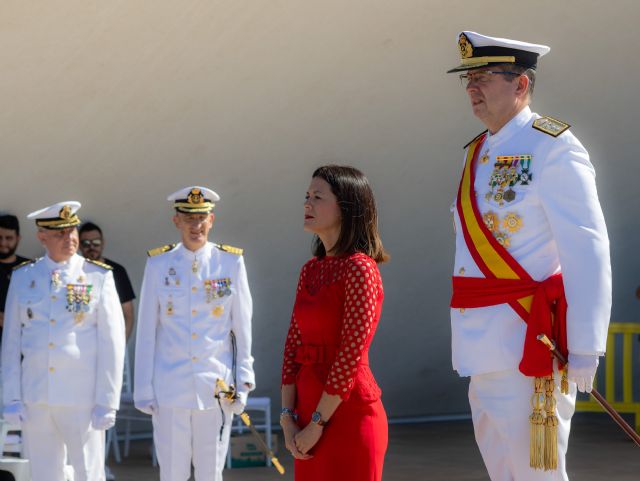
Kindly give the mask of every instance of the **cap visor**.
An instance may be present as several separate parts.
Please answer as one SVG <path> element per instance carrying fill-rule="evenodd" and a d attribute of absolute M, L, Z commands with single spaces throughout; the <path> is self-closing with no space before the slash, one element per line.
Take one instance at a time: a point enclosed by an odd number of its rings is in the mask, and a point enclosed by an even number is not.
<path fill-rule="evenodd" d="M 471 65 L 460 65 L 454 68 L 447 71 L 446 73 L 452 73 L 471 70 L 487 66 L 490 63 L 486 63 Z"/>

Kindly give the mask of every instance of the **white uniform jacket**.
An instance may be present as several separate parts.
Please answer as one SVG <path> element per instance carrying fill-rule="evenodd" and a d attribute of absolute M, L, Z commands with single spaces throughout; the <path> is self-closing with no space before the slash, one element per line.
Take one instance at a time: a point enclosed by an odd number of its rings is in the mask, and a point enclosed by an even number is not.
<path fill-rule="evenodd" d="M 209 409 L 217 404 L 214 394 L 216 380 L 221 377 L 228 383 L 233 382 L 232 364 L 233 358 L 231 330 L 235 335 L 237 349 L 236 364 L 238 386 L 248 382 L 255 386 L 255 382 L 251 352 L 251 328 L 252 302 L 243 257 L 223 250 L 209 242 L 196 252 L 189 251 L 181 243 L 170 251 L 149 258 L 146 265 L 141 293 L 137 330 L 134 391 L 135 402 L 154 400 L 161 406 L 191 409 Z"/>
<path fill-rule="evenodd" d="M 532 127 L 533 121 L 541 117 L 527 107 L 512 119 L 498 132 L 487 137 L 478 156 L 475 185 L 478 208 L 489 230 L 534 280 L 541 281 L 558 272 L 562 272 L 568 305 L 567 320 L 568 350 L 576 354 L 604 354 L 611 304 L 611 273 L 608 236 L 596 190 L 595 173 L 587 152 L 569 130 L 555 137 Z M 507 303 L 497 306 L 451 310 L 453 367 L 462 377 L 517 368 L 522 356 L 526 325 Z M 484 277 L 471 255 L 465 241 L 455 202 L 452 207 L 456 237 L 454 276 Z M 519 180 L 505 199 L 498 195 L 498 188 L 489 184 L 498 171 L 496 162 L 512 162 L 515 156 L 519 157 L 515 164 Z"/>
<path fill-rule="evenodd" d="M 5 405 L 14 401 L 45 404 L 53 406 L 101 406 L 118 409 L 123 372 L 125 341 L 123 314 L 111 271 L 74 254 L 66 263 L 56 263 L 46 256 L 17 269 L 12 276 L 7 298 L 2 345 L 3 395 Z M 70 293 L 75 293 L 72 301 Z"/>

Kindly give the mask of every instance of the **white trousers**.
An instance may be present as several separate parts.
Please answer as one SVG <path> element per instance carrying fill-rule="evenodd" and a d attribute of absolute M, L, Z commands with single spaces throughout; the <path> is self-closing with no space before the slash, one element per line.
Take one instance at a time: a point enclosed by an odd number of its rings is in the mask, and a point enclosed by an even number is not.
<path fill-rule="evenodd" d="M 229 442 L 232 413 L 225 410 L 224 419 L 224 428 L 221 435 L 221 428 L 223 424 L 223 417 L 219 406 L 206 410 L 196 410 L 159 406 L 153 416 L 154 440 L 160 471 L 160 481 L 187 481 L 191 474 L 191 466 L 193 462 L 195 481 L 221 481 L 227 453 Z"/>
<path fill-rule="evenodd" d="M 530 428 L 529 417 L 532 411 L 531 402 L 533 391 L 533 378 L 524 376 L 517 370 L 498 372 L 472 376 L 469 387 L 469 397 L 476 440 L 489 475 L 492 481 L 568 481 L 565 458 L 567 450 L 571 419 L 575 409 L 576 387 L 574 383 L 569 383 L 570 395 L 563 395 L 558 388 L 560 377 L 556 372 L 555 379 L 556 383 L 555 396 L 557 403 L 558 427 L 558 469 L 554 471 L 535 470 L 530 467 Z"/>
<path fill-rule="evenodd" d="M 57 407 L 40 404 L 26 404 L 26 420 L 22 425 L 26 457 L 30 460 L 31 477 L 32 481 L 65 481 L 64 469 L 67 459 L 74 471 L 74 481 L 105 481 L 104 461 L 105 445 L 105 432 L 90 428 L 92 407 Z"/>

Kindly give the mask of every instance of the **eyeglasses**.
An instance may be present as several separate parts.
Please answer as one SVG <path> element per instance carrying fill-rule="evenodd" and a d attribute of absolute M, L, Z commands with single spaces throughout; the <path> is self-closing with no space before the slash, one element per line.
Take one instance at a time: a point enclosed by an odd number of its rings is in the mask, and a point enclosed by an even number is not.
<path fill-rule="evenodd" d="M 83 247 L 87 247 L 87 248 L 92 246 L 95 247 L 99 247 L 103 244 L 101 239 L 95 239 L 89 240 L 91 239 L 85 239 L 80 242 Z"/>
<path fill-rule="evenodd" d="M 514 72 L 506 71 L 497 71 L 483 70 L 485 71 L 474 72 L 470 72 L 459 75 L 460 81 L 462 86 L 466 88 L 471 82 L 475 82 L 478 84 L 483 85 L 488 84 L 491 80 L 493 75 L 498 75 L 519 76 L 523 74 Z"/>

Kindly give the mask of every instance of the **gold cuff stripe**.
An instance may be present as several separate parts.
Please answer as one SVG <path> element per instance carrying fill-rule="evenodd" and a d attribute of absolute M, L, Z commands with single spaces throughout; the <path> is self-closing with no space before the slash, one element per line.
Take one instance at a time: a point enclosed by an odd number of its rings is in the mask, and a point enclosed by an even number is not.
<path fill-rule="evenodd" d="M 461 59 L 462 65 L 466 66 L 490 63 L 515 63 L 515 56 L 486 56 L 482 57 L 463 58 Z"/>

